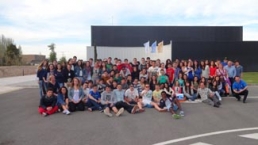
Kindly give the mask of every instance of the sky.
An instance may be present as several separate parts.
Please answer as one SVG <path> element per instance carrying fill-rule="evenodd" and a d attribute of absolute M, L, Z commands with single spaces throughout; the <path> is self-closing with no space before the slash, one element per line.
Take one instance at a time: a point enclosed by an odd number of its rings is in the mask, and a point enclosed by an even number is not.
<path fill-rule="evenodd" d="M 48 56 L 50 52 L 47 46 L 52 43 L 56 44 L 57 58 L 64 56 L 69 58 L 75 55 L 80 59 L 86 59 L 86 47 L 91 45 L 91 25 L 110 25 L 117 26 L 124 25 L 129 26 L 133 25 L 140 26 L 243 26 L 243 41 L 258 41 L 258 0 L 0 0 L 0 33 L 6 37 L 14 39 L 15 45 L 21 45 L 24 54 L 42 54 Z"/>

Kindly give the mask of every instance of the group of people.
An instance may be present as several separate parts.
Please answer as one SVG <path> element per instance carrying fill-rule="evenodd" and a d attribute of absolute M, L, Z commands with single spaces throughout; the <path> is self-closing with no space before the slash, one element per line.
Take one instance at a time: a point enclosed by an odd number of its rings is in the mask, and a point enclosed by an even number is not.
<path fill-rule="evenodd" d="M 214 61 L 205 60 L 199 62 L 196 60 L 176 60 L 172 62 L 169 58 L 164 64 L 160 59 L 154 60 L 142 58 L 139 62 L 135 57 L 130 63 L 127 59 L 121 60 L 117 58 L 112 59 L 111 57 L 97 60 L 94 63 L 92 58 L 87 61 L 78 60 L 76 56 L 65 62 L 59 63 L 55 61 L 50 63 L 46 59 L 38 66 L 37 76 L 39 80 L 39 89 L 40 97 L 39 113 L 45 116 L 50 115 L 56 112 L 61 111 L 68 116 L 71 112 L 87 110 L 91 112 L 96 110 L 102 112 L 109 117 L 113 116 L 112 111 L 116 116 L 120 116 L 125 110 L 131 114 L 144 112 L 146 108 L 154 108 L 160 112 L 171 112 L 173 118 L 177 119 L 185 115 L 181 105 L 181 101 L 194 101 L 197 99 L 204 103 L 206 103 L 218 108 L 220 107 L 223 96 L 231 95 L 236 97 L 239 102 L 241 99 L 241 95 L 243 95 L 243 102 L 245 104 L 248 94 L 247 84 L 241 79 L 243 75 L 243 68 L 238 61 L 233 62 L 229 61 L 225 58 L 222 62 L 220 60 Z"/>

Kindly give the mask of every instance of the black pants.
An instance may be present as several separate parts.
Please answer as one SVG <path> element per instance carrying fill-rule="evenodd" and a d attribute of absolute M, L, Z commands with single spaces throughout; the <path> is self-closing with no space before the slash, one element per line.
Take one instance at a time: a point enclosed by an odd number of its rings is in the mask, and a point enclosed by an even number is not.
<path fill-rule="evenodd" d="M 245 102 L 247 98 L 249 92 L 250 91 L 246 90 L 240 93 L 234 93 L 234 95 L 239 101 L 241 99 L 240 95 L 244 95 L 243 103 L 244 102 Z"/>
<path fill-rule="evenodd" d="M 131 112 L 133 108 L 134 107 L 122 101 L 119 102 L 118 101 L 115 105 L 115 106 L 117 109 L 124 108 L 128 113 L 132 113 Z"/>
<path fill-rule="evenodd" d="M 76 104 L 72 102 L 69 102 L 69 109 L 72 113 L 73 112 L 77 110 L 80 111 L 84 111 L 85 109 L 84 103 L 81 101 L 80 102 Z"/>
<path fill-rule="evenodd" d="M 235 78 L 229 77 L 229 80 L 231 84 L 230 88 L 231 86 L 231 91 L 233 95 L 234 91 L 233 93 L 233 87 L 234 79 Z"/>

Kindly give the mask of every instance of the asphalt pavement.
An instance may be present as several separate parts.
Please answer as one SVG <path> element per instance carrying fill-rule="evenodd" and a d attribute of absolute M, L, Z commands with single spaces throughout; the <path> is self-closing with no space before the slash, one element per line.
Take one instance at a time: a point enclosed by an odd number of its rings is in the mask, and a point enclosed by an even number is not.
<path fill-rule="evenodd" d="M 161 145 L 169 144 L 182 145 L 258 145 L 258 98 L 254 95 L 258 93 L 258 87 L 254 86 L 249 88 L 251 97 L 248 99 L 246 105 L 232 97 L 223 98 L 222 106 L 218 109 L 202 103 L 186 103 L 182 104 L 186 116 L 178 120 L 173 119 L 170 113 L 160 113 L 153 109 L 147 109 L 144 113 L 131 115 L 126 112 L 120 117 L 114 117 L 110 118 L 99 112 L 90 112 L 86 111 L 73 113 L 69 116 L 59 113 L 46 117 L 41 116 L 37 111 L 39 100 L 38 90 L 36 87 L 36 81 L 30 80 L 33 86 L 27 87 L 21 84 L 26 82 L 11 83 L 5 86 L 13 88 L 20 88 L 17 90 L 0 94 L 0 145 L 92 145 L 150 145 L 154 144 Z"/>

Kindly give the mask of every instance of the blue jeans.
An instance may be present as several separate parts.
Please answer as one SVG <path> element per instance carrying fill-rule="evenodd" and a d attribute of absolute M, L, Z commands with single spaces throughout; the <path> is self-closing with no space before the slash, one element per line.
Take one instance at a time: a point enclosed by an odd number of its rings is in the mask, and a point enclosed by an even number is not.
<path fill-rule="evenodd" d="M 197 99 L 198 95 L 197 94 L 189 95 L 189 94 L 185 96 L 192 101 L 196 101 L 194 100 Z"/>
<path fill-rule="evenodd" d="M 45 89 L 45 84 L 43 80 L 39 80 L 39 89 L 40 97 L 42 98 L 44 95 L 43 89 Z"/>
<path fill-rule="evenodd" d="M 94 101 L 90 99 L 88 99 L 88 102 L 87 100 L 86 105 L 87 107 L 92 109 L 93 110 L 102 110 L 101 104 Z"/>
<path fill-rule="evenodd" d="M 66 105 L 65 101 L 63 100 L 63 96 L 62 95 L 58 95 L 57 100 L 57 102 L 58 106 L 62 105 Z"/>

